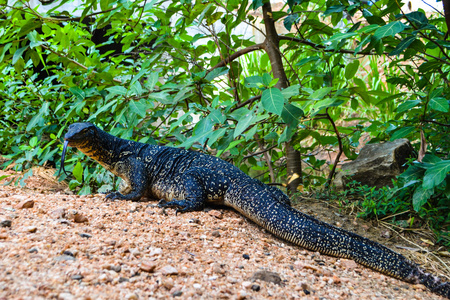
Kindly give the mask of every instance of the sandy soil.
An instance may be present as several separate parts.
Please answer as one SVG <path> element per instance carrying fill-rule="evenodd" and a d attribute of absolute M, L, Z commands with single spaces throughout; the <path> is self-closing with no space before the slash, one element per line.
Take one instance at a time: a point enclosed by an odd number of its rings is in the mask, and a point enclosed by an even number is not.
<path fill-rule="evenodd" d="M 444 299 L 426 290 L 423 285 L 411 285 L 370 270 L 349 260 L 333 258 L 306 250 L 278 239 L 232 210 L 219 208 L 177 215 L 171 209 L 159 209 L 154 202 L 105 201 L 104 195 L 79 196 L 69 193 L 65 186 L 56 183 L 47 176 L 32 176 L 25 188 L 0 185 L 0 299 L 164 299 L 168 298 L 189 299 L 419 299 Z M 320 216 L 334 216 L 336 225 L 348 226 L 368 233 L 370 224 L 322 206 Z M 313 209 L 322 204 L 302 202 L 299 207 L 306 212 L 315 215 Z M 379 231 L 374 234 L 383 240 L 383 232 Z M 387 246 L 400 243 L 391 239 Z"/>

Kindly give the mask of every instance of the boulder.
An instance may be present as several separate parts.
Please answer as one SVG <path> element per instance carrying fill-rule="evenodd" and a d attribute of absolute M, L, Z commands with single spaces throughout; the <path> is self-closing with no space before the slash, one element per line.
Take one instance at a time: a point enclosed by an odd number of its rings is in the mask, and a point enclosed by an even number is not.
<path fill-rule="evenodd" d="M 340 170 L 335 177 L 334 184 L 338 190 L 343 190 L 348 182 L 355 181 L 359 182 L 363 185 L 380 188 L 384 186 L 392 186 L 392 180 L 402 173 L 406 168 L 405 164 L 408 158 L 415 156 L 413 148 L 407 139 L 397 139 L 396 141 L 365 145 L 361 150 L 359 155 L 356 160 L 342 165 Z"/>

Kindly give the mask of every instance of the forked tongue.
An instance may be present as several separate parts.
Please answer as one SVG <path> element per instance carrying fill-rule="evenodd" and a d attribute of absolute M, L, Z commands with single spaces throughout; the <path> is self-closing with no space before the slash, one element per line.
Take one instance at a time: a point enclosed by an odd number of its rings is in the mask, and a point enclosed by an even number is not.
<path fill-rule="evenodd" d="M 61 172 L 61 170 L 67 175 L 65 176 L 69 176 L 66 171 L 64 167 L 65 154 L 66 152 L 69 141 L 67 140 L 64 141 L 62 156 L 61 159 L 60 169 L 57 176 L 59 176 Z"/>

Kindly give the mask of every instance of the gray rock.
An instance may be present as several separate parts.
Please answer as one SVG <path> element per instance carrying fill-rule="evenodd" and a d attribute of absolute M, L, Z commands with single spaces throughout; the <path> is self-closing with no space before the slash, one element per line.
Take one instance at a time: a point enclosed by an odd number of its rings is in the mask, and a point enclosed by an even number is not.
<path fill-rule="evenodd" d="M 262 270 L 264 271 L 258 271 L 254 273 L 250 279 L 252 281 L 259 280 L 273 283 L 279 285 L 283 285 L 282 280 L 279 274 L 274 272 L 268 271 Z"/>
<path fill-rule="evenodd" d="M 357 159 L 351 162 L 343 164 L 340 172 L 336 174 L 334 184 L 338 190 L 344 190 L 347 183 L 354 181 L 360 182 L 363 185 L 380 188 L 384 186 L 392 186 L 392 181 L 406 169 L 404 165 L 409 157 L 414 157 L 414 151 L 411 145 L 407 139 L 399 139 L 392 142 L 379 143 L 375 144 L 366 144 L 361 150 Z"/>

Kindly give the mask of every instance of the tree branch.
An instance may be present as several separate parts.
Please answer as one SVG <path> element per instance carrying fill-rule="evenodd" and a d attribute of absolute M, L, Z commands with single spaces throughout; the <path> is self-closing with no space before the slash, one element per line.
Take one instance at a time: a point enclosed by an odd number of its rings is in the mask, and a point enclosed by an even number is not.
<path fill-rule="evenodd" d="M 223 60 L 213 67 L 207 70 L 207 74 L 217 68 L 226 66 L 228 64 L 234 60 L 245 54 L 255 51 L 263 49 L 265 47 L 263 43 L 259 44 L 256 44 L 240 50 L 234 53 L 230 56 L 227 58 Z"/>
<path fill-rule="evenodd" d="M 343 148 L 342 141 L 341 137 L 334 121 L 331 117 L 328 112 L 328 107 L 326 110 L 326 114 L 328 119 L 333 127 L 334 130 L 338 139 L 339 151 L 337 155 L 331 171 L 330 172 L 326 182 L 325 186 L 326 190 L 331 184 L 331 182 L 334 176 L 340 157 L 341 156 L 343 152 Z"/>
<path fill-rule="evenodd" d="M 80 67 L 85 70 L 89 70 L 87 69 L 89 68 L 80 63 L 72 59 L 67 57 L 67 56 L 57 52 L 52 49 L 44 44 L 40 45 L 45 49 L 58 56 L 64 58 L 68 60 L 72 63 Z M 117 79 L 114 79 L 112 80 L 116 83 L 123 84 L 122 81 L 121 81 Z M 93 73 L 97 73 L 96 71 L 92 71 Z"/>

